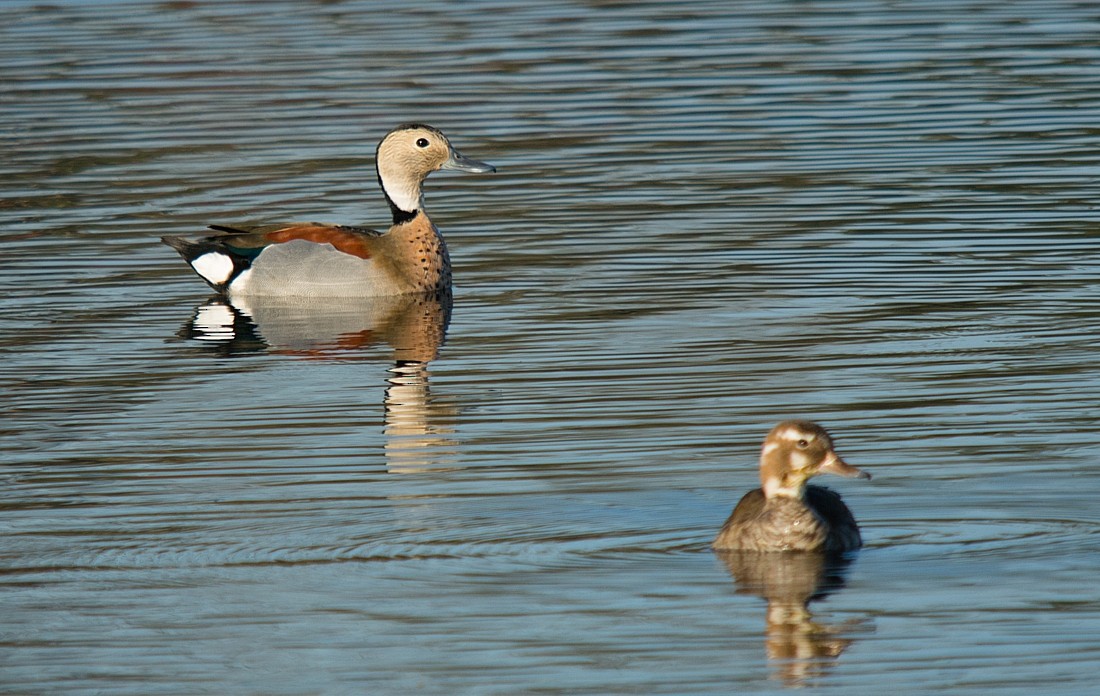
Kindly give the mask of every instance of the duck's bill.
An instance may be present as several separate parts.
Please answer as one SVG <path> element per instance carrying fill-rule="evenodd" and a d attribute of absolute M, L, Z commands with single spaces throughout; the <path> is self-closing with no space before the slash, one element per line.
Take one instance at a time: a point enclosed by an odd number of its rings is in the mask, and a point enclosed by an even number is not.
<path fill-rule="evenodd" d="M 833 452 L 830 452 L 827 461 L 819 468 L 819 472 L 824 473 L 829 473 L 850 478 L 871 479 L 871 474 L 849 464 Z"/>
<path fill-rule="evenodd" d="M 457 152 L 452 150 L 451 156 L 440 168 L 445 169 L 462 171 L 474 173 L 488 173 L 496 171 L 495 166 L 466 157 Z"/>

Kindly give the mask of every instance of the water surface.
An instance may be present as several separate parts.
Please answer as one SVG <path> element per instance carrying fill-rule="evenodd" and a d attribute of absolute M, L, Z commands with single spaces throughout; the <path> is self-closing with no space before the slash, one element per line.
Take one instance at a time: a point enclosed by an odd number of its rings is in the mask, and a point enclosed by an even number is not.
<path fill-rule="evenodd" d="M 0 218 L 0 530 L 0 681 L 10 693 L 464 693 L 760 693 L 810 687 L 825 693 L 1082 693 L 1092 688 L 1100 658 L 1098 406 L 1096 180 L 1100 167 L 1100 10 L 1079 2 L 844 2 L 420 4 L 380 11 L 372 2 L 10 3 L 0 9 Z M 388 216 L 372 171 L 375 142 L 405 120 L 440 126 L 464 154 L 498 165 L 495 176 L 438 174 L 428 181 L 427 207 L 449 241 L 456 274 L 454 305 L 232 308 L 217 302 L 158 236 L 196 233 L 209 223 L 309 220 L 385 225 Z M 758 443 L 778 419 L 807 416 L 830 427 L 846 459 L 874 474 L 872 482 L 833 480 L 861 522 L 867 546 L 848 568 L 742 568 L 706 548 L 737 497 L 755 485 Z"/>

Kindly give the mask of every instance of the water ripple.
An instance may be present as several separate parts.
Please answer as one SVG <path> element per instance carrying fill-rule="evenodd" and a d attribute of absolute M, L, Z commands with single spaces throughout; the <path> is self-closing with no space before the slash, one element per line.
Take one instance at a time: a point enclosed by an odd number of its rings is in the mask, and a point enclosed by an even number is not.
<path fill-rule="evenodd" d="M 1 574 L 8 599 L 0 633 L 4 685 L 27 693 L 194 691 L 285 694 L 324 691 L 448 693 L 560 690 L 590 693 L 766 692 L 783 684 L 837 691 L 1087 692 L 1094 628 L 1097 430 L 1095 188 L 1100 87 L 1100 17 L 1084 2 L 840 2 L 426 3 L 380 12 L 368 2 L 9 3 L 0 9 L 3 162 L 0 299 Z M 410 368 L 399 339 L 358 323 L 329 341 L 243 315 L 193 331 L 210 298 L 158 236 L 195 233 L 211 222 L 317 220 L 384 226 L 390 215 L 374 181 L 373 150 L 381 133 L 409 119 L 442 126 L 463 152 L 499 166 L 494 177 L 433 176 L 425 196 L 455 260 L 456 296 L 448 334 L 428 364 Z M 759 439 L 777 419 L 820 418 L 834 431 L 845 457 L 874 473 L 872 482 L 833 481 L 860 519 L 867 542 L 844 587 L 809 606 L 848 649 L 825 660 L 769 660 L 765 599 L 746 595 L 705 546 L 740 494 L 756 485 Z"/>

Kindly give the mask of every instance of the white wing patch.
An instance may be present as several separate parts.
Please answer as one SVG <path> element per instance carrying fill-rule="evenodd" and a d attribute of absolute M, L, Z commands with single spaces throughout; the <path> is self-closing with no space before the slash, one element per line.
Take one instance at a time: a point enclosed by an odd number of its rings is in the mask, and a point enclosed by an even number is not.
<path fill-rule="evenodd" d="M 216 285 L 224 284 L 229 279 L 233 272 L 234 266 L 232 259 L 227 255 L 217 252 L 208 252 L 196 258 L 189 263 L 197 273 L 209 282 Z"/>

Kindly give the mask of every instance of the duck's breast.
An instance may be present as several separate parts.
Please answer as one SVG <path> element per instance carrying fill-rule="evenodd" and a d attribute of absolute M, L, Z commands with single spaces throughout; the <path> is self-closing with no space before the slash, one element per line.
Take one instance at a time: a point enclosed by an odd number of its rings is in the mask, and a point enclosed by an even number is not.
<path fill-rule="evenodd" d="M 766 499 L 762 490 L 756 489 L 745 495 L 736 507 L 711 546 L 719 550 L 760 551 L 802 551 L 823 549 L 827 545 L 828 530 L 822 518 L 803 500 L 784 497 Z"/>

